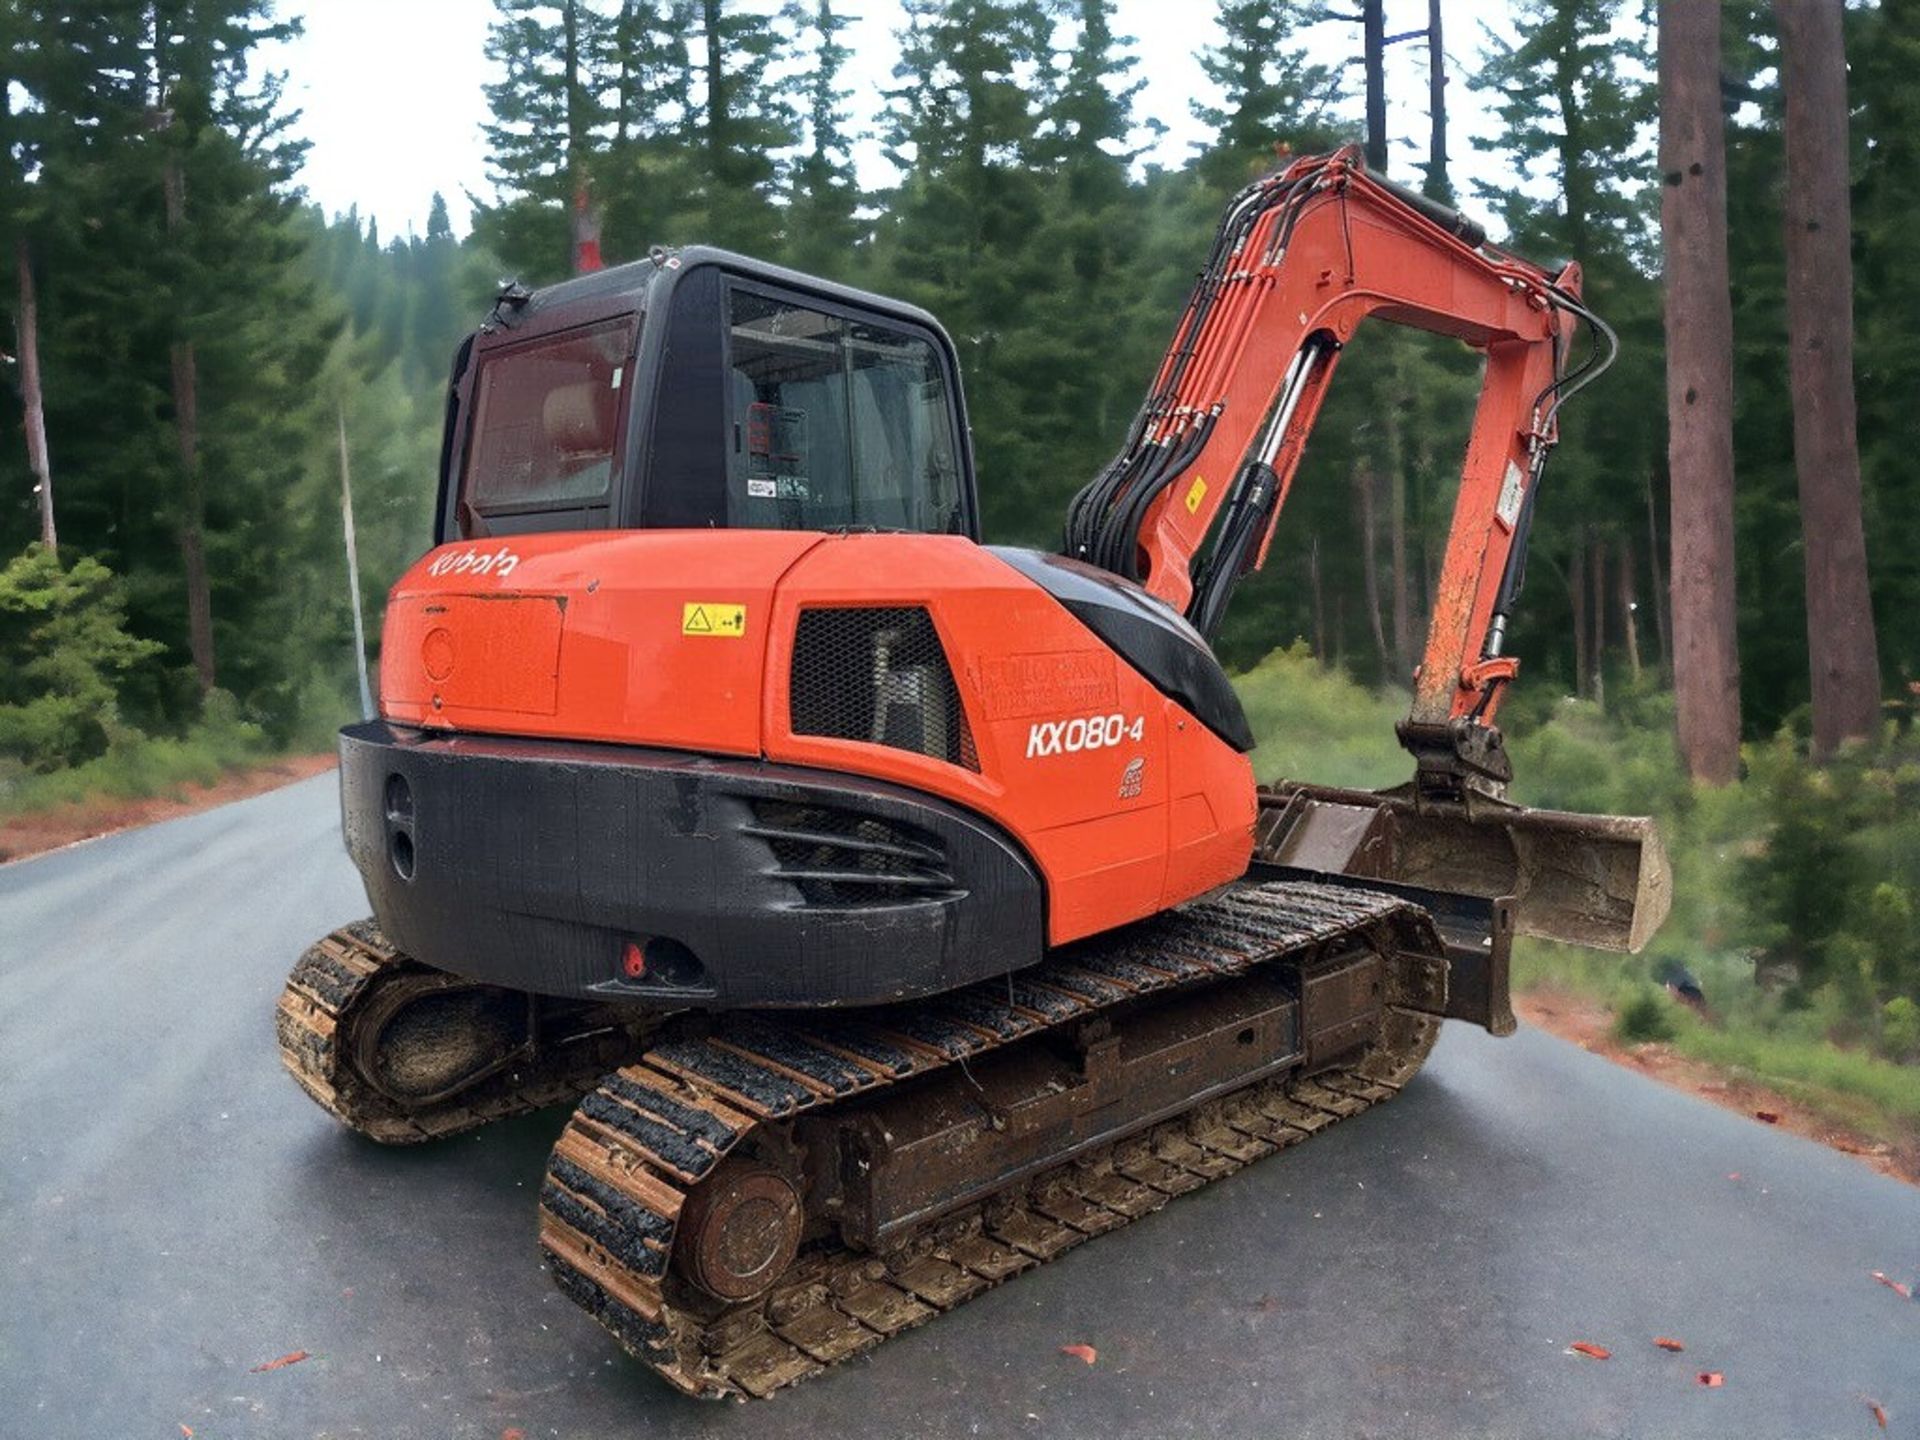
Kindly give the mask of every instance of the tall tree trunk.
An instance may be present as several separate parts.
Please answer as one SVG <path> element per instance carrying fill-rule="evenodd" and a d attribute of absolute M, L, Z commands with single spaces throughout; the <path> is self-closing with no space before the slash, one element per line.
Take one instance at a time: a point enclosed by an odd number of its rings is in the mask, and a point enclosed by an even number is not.
<path fill-rule="evenodd" d="M 1588 591 L 1586 576 L 1586 537 L 1582 534 L 1575 537 L 1567 582 L 1571 602 L 1575 650 L 1575 695 L 1583 699 L 1588 696 L 1590 632 L 1587 613 Z"/>
<path fill-rule="evenodd" d="M 1785 255 L 1794 445 L 1804 543 L 1814 754 L 1825 758 L 1845 739 L 1871 737 L 1879 727 L 1880 677 L 1864 535 L 1854 387 L 1848 120 L 1842 0 L 1775 0 L 1785 100 Z"/>
<path fill-rule="evenodd" d="M 1715 0 L 1667 0 L 1659 16 L 1660 157 L 1662 208 L 1671 508 L 1673 660 L 1679 745 L 1689 772 L 1697 780 L 1720 785 L 1736 779 L 1739 760 L 1740 708 L 1734 579 L 1734 487 L 1731 378 L 1732 328 L 1727 250 L 1725 146 L 1720 93 L 1720 7 Z"/>
<path fill-rule="evenodd" d="M 1363 47 L 1366 93 L 1366 157 L 1368 168 L 1383 176 L 1388 166 L 1388 150 L 1386 128 L 1386 101 L 1384 81 L 1384 53 L 1385 45 L 1384 0 L 1362 0 Z"/>
<path fill-rule="evenodd" d="M 1648 469 L 1645 478 L 1645 494 L 1648 524 L 1648 555 L 1654 616 L 1655 647 L 1660 666 L 1664 668 L 1670 664 L 1672 642 L 1667 600 L 1668 590 L 1660 559 L 1662 548 L 1652 470 Z"/>
<path fill-rule="evenodd" d="M 197 367 L 193 340 L 178 337 L 169 348 L 177 448 L 183 483 L 179 540 L 187 598 L 189 650 L 202 696 L 213 690 L 216 682 L 216 663 L 211 614 L 210 582 L 205 555 L 205 491 L 199 444 Z M 180 238 L 185 227 L 185 182 L 177 154 L 169 154 L 162 179 L 168 234 Z"/>
<path fill-rule="evenodd" d="M 1620 560 L 1617 569 L 1617 594 L 1621 632 L 1627 657 L 1630 676 L 1637 686 L 1642 676 L 1642 660 L 1638 638 L 1635 560 L 1634 548 L 1630 539 L 1623 537 Z"/>
<path fill-rule="evenodd" d="M 1428 48 L 1430 127 L 1429 157 L 1422 189 L 1427 195 L 1449 205 L 1455 197 L 1448 174 L 1447 131 L 1445 89 L 1447 84 L 1443 37 L 1441 0 L 1428 0 L 1427 44 Z"/>
<path fill-rule="evenodd" d="M 50 551 L 58 550 L 50 463 L 45 426 L 43 393 L 38 351 L 37 302 L 29 243 L 23 234 L 16 239 L 18 281 L 17 344 L 20 365 L 23 421 L 30 471 L 34 478 L 40 519 L 41 543 Z"/>
<path fill-rule="evenodd" d="M 1377 524 L 1376 481 L 1369 464 L 1363 459 L 1353 467 L 1352 482 L 1360 511 L 1363 554 L 1363 572 L 1369 624 L 1383 678 L 1391 674 L 1392 667 L 1383 621 L 1377 558 Z"/>

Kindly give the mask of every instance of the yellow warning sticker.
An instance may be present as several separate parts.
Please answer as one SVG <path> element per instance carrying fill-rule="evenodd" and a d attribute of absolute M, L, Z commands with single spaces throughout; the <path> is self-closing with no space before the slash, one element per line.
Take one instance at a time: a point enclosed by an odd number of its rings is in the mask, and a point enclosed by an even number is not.
<path fill-rule="evenodd" d="M 683 605 L 682 634 L 687 635 L 714 636 L 730 638 L 738 638 L 744 636 L 747 607 L 743 604 L 704 602 L 692 602 Z"/>
<path fill-rule="evenodd" d="M 1185 507 L 1190 514 L 1196 514 L 1207 492 L 1208 486 L 1203 478 L 1196 477 L 1185 496 Z"/>

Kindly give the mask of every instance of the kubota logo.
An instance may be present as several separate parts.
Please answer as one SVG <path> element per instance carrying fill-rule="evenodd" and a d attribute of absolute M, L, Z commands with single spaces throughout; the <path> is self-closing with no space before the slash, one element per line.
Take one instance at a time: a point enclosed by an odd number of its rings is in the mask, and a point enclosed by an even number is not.
<path fill-rule="evenodd" d="M 1141 740 L 1144 730 L 1144 718 L 1138 716 L 1129 721 L 1119 713 L 1102 716 L 1078 717 L 1067 720 L 1035 722 L 1030 729 L 1025 757 L 1032 758 L 1094 750 L 1118 745 L 1124 739 Z"/>
<path fill-rule="evenodd" d="M 430 575 L 437 577 L 449 575 L 492 575 L 505 578 L 518 566 L 519 556 L 503 544 L 498 550 L 490 554 L 470 548 L 457 553 L 441 555 L 430 562 L 427 568 Z"/>

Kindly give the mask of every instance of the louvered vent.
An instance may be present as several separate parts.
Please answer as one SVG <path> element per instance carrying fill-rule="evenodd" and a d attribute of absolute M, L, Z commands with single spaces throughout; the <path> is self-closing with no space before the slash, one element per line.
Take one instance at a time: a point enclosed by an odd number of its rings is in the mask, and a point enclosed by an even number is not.
<path fill-rule="evenodd" d="M 942 899 L 954 894 L 955 884 L 939 839 L 907 824 L 819 804 L 763 799 L 753 800 L 753 820 L 744 831 L 766 841 L 778 866 L 774 874 L 793 882 L 808 905 L 840 907 Z"/>
<path fill-rule="evenodd" d="M 790 723 L 793 733 L 866 742 L 922 754 L 977 771 L 979 762 L 952 673 L 928 612 L 922 607 L 816 608 L 801 611 L 796 631 L 790 686 Z"/>

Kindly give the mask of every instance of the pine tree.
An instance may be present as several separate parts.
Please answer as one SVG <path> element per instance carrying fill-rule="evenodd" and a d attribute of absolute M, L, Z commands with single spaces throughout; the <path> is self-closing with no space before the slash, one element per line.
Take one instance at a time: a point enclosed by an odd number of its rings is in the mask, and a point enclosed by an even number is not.
<path fill-rule="evenodd" d="M 605 44 L 598 63 L 614 120 L 605 156 L 595 161 L 607 256 L 613 263 L 639 257 L 653 244 L 707 238 L 695 220 L 699 164 L 692 136 L 696 121 L 691 40 L 697 29 L 695 0 L 621 0 L 604 34 Z"/>
<path fill-rule="evenodd" d="M 984 510 L 992 533 L 1037 538 L 1058 522 L 1055 516 L 1041 528 L 1037 506 L 1020 493 L 1020 455 L 1012 437 L 1021 396 L 1000 363 L 1002 342 L 1028 324 L 1032 297 L 1046 285 L 1050 267 L 1032 244 L 1043 208 L 1041 108 L 1033 103 L 1033 81 L 1047 61 L 1050 26 L 1039 0 L 908 0 L 900 61 L 883 126 L 890 154 L 906 173 L 898 189 L 888 197 L 876 252 L 885 287 L 925 305 L 943 320 L 958 345 L 973 419 Z"/>
<path fill-rule="evenodd" d="M 35 512 L 40 540 L 51 549 L 57 544 L 52 467 L 46 428 L 46 379 L 41 360 L 41 271 L 51 254 L 57 254 L 67 216 L 59 179 L 66 165 L 86 149 L 127 134 L 129 76 L 138 72 L 132 7 L 126 0 L 77 14 L 60 5 L 18 0 L 0 8 L 0 260 L 12 283 L 14 348 L 19 367 L 21 432 L 31 490 L 8 491 L 26 498 Z"/>
<path fill-rule="evenodd" d="M 849 280 L 852 252 L 861 230 L 854 213 L 861 197 L 851 158 L 852 137 L 847 103 L 852 95 L 839 78 L 852 51 L 838 38 L 849 22 L 834 10 L 831 0 L 813 0 L 811 7 L 794 2 L 787 16 L 810 39 L 810 67 L 804 77 L 806 151 L 793 167 L 789 185 L 784 256 L 787 262 L 802 270 Z"/>
<path fill-rule="evenodd" d="M 1475 191 L 1522 254 L 1566 254 L 1592 273 L 1614 272 L 1650 255 L 1653 241 L 1647 167 L 1647 128 L 1654 117 L 1654 90 L 1635 76 L 1646 72 L 1650 56 L 1634 34 L 1615 35 L 1624 0 L 1524 0 L 1511 18 L 1521 37 L 1516 45 L 1495 39 L 1470 85 L 1499 97 L 1493 107 L 1503 126 L 1499 139 L 1477 145 L 1513 157 L 1521 184 L 1475 183 Z M 1542 199 L 1541 179 L 1551 182 Z"/>
<path fill-rule="evenodd" d="M 1216 132 L 1201 159 L 1200 173 L 1210 188 L 1222 193 L 1237 189 L 1253 177 L 1274 168 L 1275 146 L 1284 146 L 1300 154 L 1331 148 L 1347 131 L 1336 110 L 1342 97 L 1337 72 L 1310 61 L 1294 37 L 1305 15 L 1295 0 L 1221 0 L 1218 16 L 1223 40 L 1200 53 L 1203 73 L 1225 93 L 1220 106 L 1193 104 L 1193 114 Z"/>
<path fill-rule="evenodd" d="M 603 141 L 607 119 L 597 65 L 605 52 L 605 19 L 584 0 L 496 0 L 497 18 L 490 27 L 485 54 L 502 72 L 501 78 L 484 86 L 492 118 L 481 127 L 489 145 L 490 180 L 506 198 L 500 205 L 477 207 L 475 229 L 501 256 L 526 269 L 529 280 L 553 280 L 572 271 L 578 233 L 574 217 L 577 200 L 594 201 L 594 158 Z"/>
<path fill-rule="evenodd" d="M 1070 47 L 1060 57 L 1034 142 L 1043 177 L 1034 252 L 1050 263 L 1028 299 L 1023 323 L 1008 329 L 997 358 L 1018 405 L 1002 447 L 1013 504 L 1032 516 L 1032 538 L 1052 538 L 1071 494 L 1118 446 L 1145 384 L 1147 346 L 1163 341 L 1164 315 L 1142 316 L 1134 267 L 1146 219 L 1129 175 L 1136 129 L 1132 105 L 1144 82 L 1133 77 L 1132 41 L 1114 36 L 1112 0 L 1075 0 Z"/>
<path fill-rule="evenodd" d="M 1920 371 L 1920 335 L 1901 300 L 1920 261 L 1920 89 L 1912 79 L 1920 70 L 1920 4 L 1913 0 L 1885 0 L 1872 10 L 1849 14 L 1848 58 L 1855 99 L 1854 275 L 1859 432 L 1871 578 L 1883 672 L 1894 681 L 1920 681 L 1920 626 L 1892 622 L 1920 608 L 1920 472 L 1911 462 L 1920 440 L 1920 421 L 1912 402 L 1912 377 Z"/>
<path fill-rule="evenodd" d="M 49 432 L 55 454 L 70 457 L 71 477 L 62 497 L 68 542 L 98 554 L 126 578 L 132 627 L 192 662 L 186 672 L 144 666 L 125 698 L 133 710 L 164 721 L 192 714 L 215 682 L 247 698 L 265 697 L 281 662 L 278 637 L 260 623 L 275 588 L 269 575 L 280 557 L 281 502 L 297 462 L 299 400 L 329 332 L 306 275 L 290 183 L 301 151 L 290 139 L 278 77 L 254 72 L 254 46 L 287 31 L 246 0 L 189 4 L 122 2 L 98 11 L 109 48 L 70 55 L 83 103 L 98 122 L 48 156 L 39 183 L 58 214 L 44 265 Z"/>
<path fill-rule="evenodd" d="M 698 239 L 765 256 L 774 249 L 781 221 L 774 202 L 781 178 L 777 156 L 791 149 L 798 140 L 797 116 L 783 88 L 770 77 L 783 60 L 788 40 L 771 17 L 743 8 L 728 9 L 720 0 L 701 0 L 697 11 L 700 42 L 695 58 L 700 87 L 696 99 L 695 141 L 699 158 L 697 207 Z"/>

